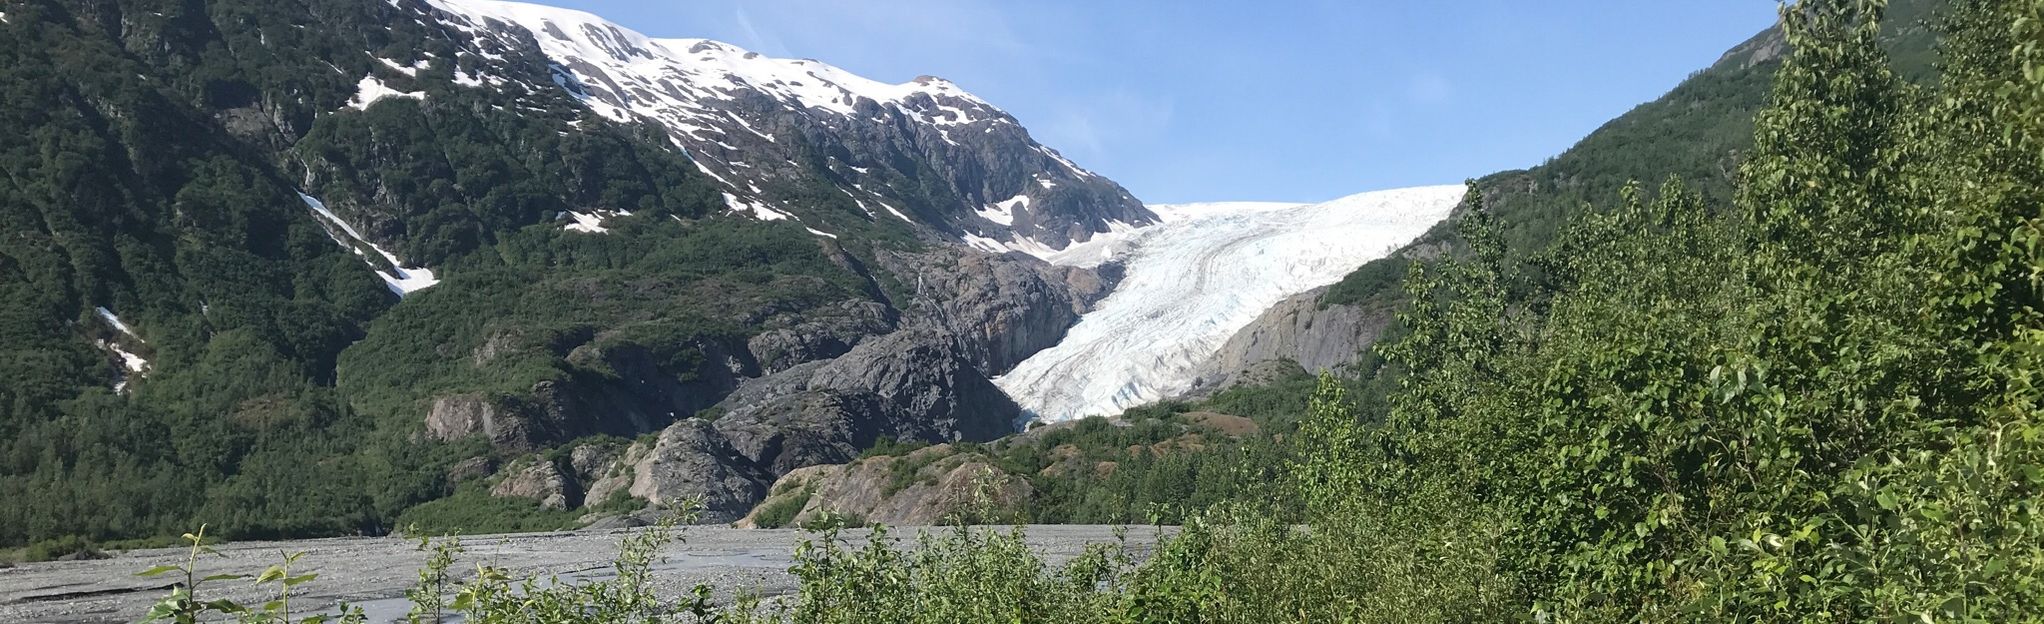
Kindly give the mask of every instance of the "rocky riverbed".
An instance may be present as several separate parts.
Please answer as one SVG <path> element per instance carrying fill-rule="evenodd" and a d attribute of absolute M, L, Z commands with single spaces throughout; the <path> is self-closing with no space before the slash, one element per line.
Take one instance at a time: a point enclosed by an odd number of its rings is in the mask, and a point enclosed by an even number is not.
<path fill-rule="evenodd" d="M 225 557 L 207 557 L 201 560 L 201 574 L 258 573 L 285 552 L 306 552 L 292 572 L 318 572 L 320 578 L 299 588 L 293 599 L 294 609 L 309 612 L 346 602 L 364 606 L 378 622 L 401 620 L 409 606 L 402 594 L 414 583 L 427 555 L 412 542 L 396 537 L 354 537 L 270 542 L 237 542 L 217 547 Z M 0 622 L 133 622 L 169 589 L 170 575 L 146 579 L 133 574 L 153 566 L 183 563 L 184 549 L 153 549 L 125 552 L 108 559 L 22 564 L 0 569 Z M 702 582 L 715 587 L 721 600 L 745 591 L 771 597 L 793 594 L 797 581 L 787 572 L 796 545 L 817 535 L 803 531 L 689 527 L 681 534 L 683 541 L 669 546 L 654 575 L 657 592 L 674 597 Z M 636 529 L 476 536 L 462 538 L 466 551 L 452 568 L 456 574 L 471 575 L 477 563 L 487 563 L 527 575 L 561 575 L 566 582 L 605 576 L 619 541 Z M 1026 527 L 1028 544 L 1054 566 L 1082 553 L 1087 543 L 1114 543 L 1114 527 L 1095 525 L 1034 525 Z M 227 581 L 202 587 L 202 598 L 228 598 L 258 604 L 270 596 L 249 588 L 246 581 Z M 1138 527 L 1128 531 L 1129 547 L 1144 553 L 1154 541 L 1156 529 Z M 893 529 L 906 548 L 918 530 L 952 530 L 947 528 Z M 854 529 L 843 536 L 863 545 L 868 532 Z"/>

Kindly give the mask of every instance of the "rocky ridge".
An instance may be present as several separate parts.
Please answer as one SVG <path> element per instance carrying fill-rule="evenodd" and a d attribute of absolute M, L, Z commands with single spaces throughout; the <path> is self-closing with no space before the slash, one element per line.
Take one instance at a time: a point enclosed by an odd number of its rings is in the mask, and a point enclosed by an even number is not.
<path fill-rule="evenodd" d="M 899 222 L 934 238 L 997 252 L 1016 250 L 1043 255 L 1106 231 L 1152 223 L 1156 217 L 1122 187 L 1034 141 L 1017 119 L 941 77 L 922 76 L 901 85 L 874 81 L 815 60 L 770 58 L 717 40 L 652 38 L 581 11 L 495 0 L 431 0 L 436 18 L 469 37 L 467 54 L 490 59 L 529 53 L 546 59 L 553 81 L 604 117 L 620 122 L 657 124 L 673 144 L 687 151 L 699 170 L 722 185 L 728 208 L 764 220 L 796 219 L 821 235 L 840 235 L 851 222 Z M 481 84 L 511 80 L 480 68 L 466 78 Z M 596 221 L 625 213 L 590 213 Z"/>

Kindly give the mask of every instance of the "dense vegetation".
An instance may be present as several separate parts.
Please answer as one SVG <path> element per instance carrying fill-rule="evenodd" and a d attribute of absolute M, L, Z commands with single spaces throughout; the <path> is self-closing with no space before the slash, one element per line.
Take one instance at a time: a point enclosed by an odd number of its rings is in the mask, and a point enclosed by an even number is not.
<path fill-rule="evenodd" d="M 1961 0 L 1944 19 L 1940 86 L 1924 89 L 1899 79 L 1876 41 L 1883 8 L 1877 0 L 1811 1 L 1783 11 L 1792 53 L 1779 70 L 1730 200 L 1716 200 L 1675 178 L 1653 192 L 1629 184 L 1616 205 L 1583 212 L 1562 229 L 1539 275 L 1554 291 L 1541 307 L 1514 298 L 1533 277 L 1508 260 L 1505 227 L 1479 202 L 1456 224 L 1458 253 L 1411 269 L 1401 338 L 1382 348 L 1393 390 L 1381 420 L 1333 379 L 1322 379 L 1275 465 L 1307 528 L 1294 527 L 1281 503 L 1251 495 L 1195 513 L 1147 559 L 1107 545 L 1056 569 L 1043 564 L 1012 532 L 964 528 L 922 537 L 911 551 L 883 536 L 855 546 L 828 532 L 796 554 L 801 590 L 789 603 L 712 606 L 701 600 L 663 603 L 646 590 L 643 571 L 661 530 L 627 544 L 616 580 L 520 593 L 496 570 L 459 585 L 452 606 L 477 621 L 519 621 L 541 612 L 594 621 L 798 622 L 1745 621 L 2037 621 L 2044 616 L 2044 387 L 2044 6 L 2039 0 Z M 1063 439 L 1144 434 L 1137 423 L 1124 435 L 1074 427 Z M 440 612 L 439 592 L 422 592 L 422 612 Z M 438 557 L 422 579 L 443 579 L 447 563 Z"/>
<path fill-rule="evenodd" d="M 1678 176 L 1716 206 L 1729 202 L 1740 161 L 1752 150 L 1754 115 L 1767 104 L 1766 96 L 1785 45 L 1780 30 L 1771 29 L 1734 48 L 1712 66 L 1693 74 L 1665 95 L 1613 119 L 1564 152 L 1535 167 L 1494 173 L 1477 179 L 1471 190 L 1484 199 L 1501 224 L 1509 260 L 1537 277 L 1539 269 L 1534 257 L 1546 250 L 1569 220 L 1592 205 L 1610 205 L 1629 183 Z M 1898 75 L 1911 83 L 1926 84 L 1936 81 L 1934 34 L 1928 22 L 1944 0 L 1893 0 L 1879 39 Z M 1401 253 L 1366 264 L 1329 289 L 1320 302 L 1324 305 L 1361 303 L 1393 307 L 1403 300 L 1398 284 L 1413 257 L 1434 257 L 1442 246 L 1453 244 L 1452 229 L 1444 225 L 1425 235 Z M 1540 280 L 1529 280 L 1528 288 L 1549 286 Z"/>
<path fill-rule="evenodd" d="M 456 493 L 443 470 L 464 457 L 500 452 L 480 445 L 421 441 L 421 418 L 432 397 L 463 392 L 512 404 L 541 382 L 615 383 L 620 375 L 601 361 L 570 359 L 569 349 L 643 350 L 656 367 L 687 372 L 712 342 L 742 340 L 757 330 L 757 309 L 795 315 L 822 303 L 867 298 L 874 288 L 798 226 L 714 218 L 723 201 L 662 135 L 600 119 L 555 86 L 543 61 L 511 55 L 491 62 L 503 83 L 468 89 L 453 79 L 479 62 L 438 29 L 411 18 L 412 3 L 219 0 L 205 2 L 8 1 L 0 32 L 0 293 L 0 501 L 0 547 L 68 545 L 176 535 L 202 518 L 229 539 L 386 532 L 410 506 Z M 387 262 L 327 230 L 298 196 L 314 195 L 409 264 L 435 268 L 444 282 L 399 301 L 366 267 Z M 562 231 L 565 211 L 632 210 L 603 236 Z M 360 111 L 349 103 L 365 75 L 422 98 L 385 98 Z M 124 372 L 109 344 L 148 359 L 147 373 Z M 503 356 L 483 366 L 469 356 L 494 337 Z M 126 336 L 94 313 L 107 307 L 137 334 Z M 874 232 L 863 238 L 906 245 L 906 235 Z M 620 432 L 598 424 L 560 437 Z"/>
<path fill-rule="evenodd" d="M 1898 78 L 1877 42 L 1882 4 L 1867 0 L 1804 3 L 1783 13 L 1792 53 L 1779 70 L 1730 200 L 1716 200 L 1673 179 L 1651 194 L 1635 183 L 1617 204 L 1571 218 L 1540 268 L 1554 295 L 1537 308 L 1514 298 L 1533 277 L 1508 261 L 1505 229 L 1480 202 L 1457 224 L 1459 253 L 1411 269 L 1402 337 L 1383 348 L 1395 386 L 1384 420 L 1370 419 L 1338 382 L 1324 380 L 1283 451 L 1282 472 L 1310 528 L 1300 531 L 1256 497 L 1209 507 L 1140 563 L 1109 547 L 1054 570 L 1027 552 L 1013 533 L 960 529 L 906 553 L 880 538 L 858 548 L 826 536 L 797 556 L 802 593 L 776 609 L 719 613 L 698 603 L 676 611 L 602 598 L 615 586 L 592 586 L 579 598 L 546 594 L 544 605 L 641 605 L 625 617 L 699 621 L 893 622 L 1640 621 L 2036 621 L 2044 611 L 2044 428 L 2044 385 L 2044 55 L 2044 4 L 2033 0 L 1963 0 L 1943 19 L 1942 84 L 1923 89 Z M 534 602 L 464 602 L 480 621 L 507 621 Z M 473 583 L 477 595 L 506 596 L 488 574 Z"/>

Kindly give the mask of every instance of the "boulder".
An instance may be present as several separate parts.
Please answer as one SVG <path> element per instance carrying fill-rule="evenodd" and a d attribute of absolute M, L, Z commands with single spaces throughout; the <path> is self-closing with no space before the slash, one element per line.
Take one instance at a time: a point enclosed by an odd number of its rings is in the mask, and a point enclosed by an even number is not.
<path fill-rule="evenodd" d="M 759 513 L 771 504 L 800 501 L 803 505 L 790 522 L 793 527 L 828 513 L 861 518 L 867 521 L 900 526 L 931 525 L 956 521 L 995 522 L 1012 519 L 1013 511 L 1024 507 L 1036 494 L 1026 478 L 1002 470 L 978 454 L 962 454 L 949 445 L 935 445 L 900 456 L 873 457 L 848 464 L 813 466 L 788 473 L 774 485 L 775 498 L 761 504 L 736 525 L 742 527 L 756 527 Z"/>
<path fill-rule="evenodd" d="M 634 478 L 629 491 L 632 495 L 658 505 L 678 505 L 688 501 L 700 502 L 701 522 L 716 523 L 729 522 L 743 516 L 759 500 L 765 496 L 771 477 L 736 453 L 720 433 L 707 422 L 699 419 L 688 419 L 676 423 L 663 430 L 654 444 L 634 465 Z"/>
<path fill-rule="evenodd" d="M 491 496 L 528 498 L 539 502 L 541 506 L 549 509 L 564 510 L 580 503 L 580 496 L 573 482 L 551 461 L 538 460 L 510 466 L 506 475 L 490 490 Z"/>
<path fill-rule="evenodd" d="M 438 441 L 453 441 L 479 435 L 488 439 L 494 446 L 526 450 L 531 447 L 535 438 L 532 425 L 524 416 L 507 408 L 499 402 L 479 394 L 459 394 L 436 398 L 425 419 L 427 436 Z"/>

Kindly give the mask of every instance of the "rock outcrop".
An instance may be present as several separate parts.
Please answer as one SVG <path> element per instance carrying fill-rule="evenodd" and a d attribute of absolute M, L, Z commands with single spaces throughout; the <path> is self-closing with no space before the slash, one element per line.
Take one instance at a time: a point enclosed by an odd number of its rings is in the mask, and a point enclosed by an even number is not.
<path fill-rule="evenodd" d="M 934 441 L 988 441 L 1010 432 L 1020 410 L 974 366 L 956 353 L 954 338 L 932 330 L 907 330 L 864 341 L 837 359 L 802 363 L 777 373 L 748 381 L 709 414 L 716 419 L 688 418 L 669 425 L 654 440 L 637 442 L 621 449 L 586 446 L 571 450 L 568 462 L 579 482 L 588 483 L 586 501 L 603 503 L 624 492 L 658 506 L 700 502 L 701 522 L 722 523 L 741 517 L 767 495 L 768 485 L 781 475 L 810 466 L 846 463 L 881 439 Z"/>
<path fill-rule="evenodd" d="M 976 520 L 998 520 L 1004 511 L 1022 508 L 1036 493 L 1026 478 L 1003 471 L 976 454 L 959 454 L 951 445 L 940 444 L 895 457 L 882 456 L 847 464 L 811 466 L 788 473 L 773 485 L 774 495 L 737 523 L 739 527 L 798 526 L 828 514 L 899 526 L 933 525 L 960 518 Z M 783 517 L 765 518 L 776 513 Z"/>
<path fill-rule="evenodd" d="M 1017 254 L 993 256 L 952 248 L 939 248 L 917 253 L 881 253 L 881 266 L 914 291 L 903 312 L 910 324 L 953 335 L 964 358 L 991 376 L 1004 372 L 1030 355 L 1056 344 L 1076 320 L 1112 289 L 1114 272 L 1053 265 Z"/>
<path fill-rule="evenodd" d="M 527 417 L 504 405 L 499 401 L 480 394 L 460 394 L 441 397 L 434 401 L 425 418 L 426 434 L 434 440 L 449 441 L 481 435 L 497 447 L 517 449 L 530 448 L 536 437 L 533 425 Z"/>
<path fill-rule="evenodd" d="M 676 505 L 692 501 L 700 504 L 700 521 L 711 523 L 729 522 L 745 514 L 757 500 L 764 497 L 771 477 L 734 451 L 726 440 L 707 422 L 697 418 L 676 422 L 661 433 L 654 444 L 635 462 L 630 494 L 656 505 Z"/>
<path fill-rule="evenodd" d="M 1395 319 L 1395 310 L 1387 306 L 1366 304 L 1346 304 L 1324 305 L 1321 300 L 1328 288 L 1320 288 L 1291 297 L 1274 306 L 1235 334 L 1204 364 L 1194 394 L 1209 393 L 1249 380 L 1269 377 L 1270 362 L 1291 362 L 1311 373 L 1330 371 L 1359 362 Z"/>
<path fill-rule="evenodd" d="M 548 509 L 563 510 L 580 503 L 581 496 L 574 483 L 552 462 L 541 458 L 521 465 L 513 466 L 491 490 L 492 496 L 528 498 L 539 502 L 541 506 Z"/>
<path fill-rule="evenodd" d="M 981 372 L 953 351 L 950 337 L 930 330 L 908 330 L 868 341 L 835 360 L 804 365 L 749 383 L 727 400 L 716 426 L 740 453 L 777 475 L 805 466 L 846 461 L 881 438 L 939 441 L 987 441 L 1011 431 L 1020 409 Z"/>

